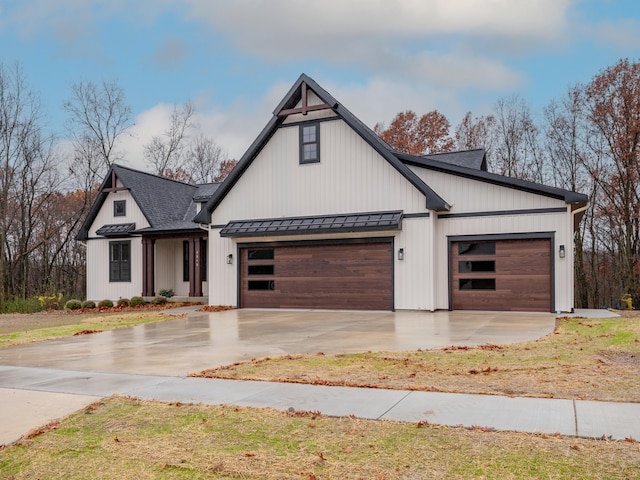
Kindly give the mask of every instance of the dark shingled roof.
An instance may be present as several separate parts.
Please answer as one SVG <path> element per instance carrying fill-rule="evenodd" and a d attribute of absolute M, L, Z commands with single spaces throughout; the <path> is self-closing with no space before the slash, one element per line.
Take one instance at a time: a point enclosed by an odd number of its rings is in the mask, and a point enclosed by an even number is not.
<path fill-rule="evenodd" d="M 483 171 L 487 171 L 487 163 L 484 149 L 477 149 L 473 150 L 459 151 L 425 155 L 421 156 L 424 158 L 459 166 Z"/>
<path fill-rule="evenodd" d="M 336 233 L 376 230 L 401 230 L 402 211 L 359 213 L 325 216 L 295 217 L 272 219 L 246 220 L 229 222 L 220 232 L 220 236 L 228 237 L 297 234 Z"/>
<path fill-rule="evenodd" d="M 131 233 L 169 232 L 183 230 L 197 230 L 200 226 L 192 221 L 197 212 L 195 203 L 207 201 L 220 184 L 191 185 L 119 165 L 113 164 L 102 184 L 96 201 L 76 238 L 80 240 L 87 240 L 90 228 L 107 197 L 109 192 L 103 190 L 112 188 L 113 174 L 130 193 L 151 226 Z"/>

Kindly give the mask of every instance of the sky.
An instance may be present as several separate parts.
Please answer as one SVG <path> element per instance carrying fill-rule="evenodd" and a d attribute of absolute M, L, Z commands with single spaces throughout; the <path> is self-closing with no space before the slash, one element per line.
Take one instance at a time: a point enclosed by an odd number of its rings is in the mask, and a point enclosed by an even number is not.
<path fill-rule="evenodd" d="M 168 127 L 172 107 L 191 101 L 196 105 L 198 129 L 227 151 L 228 156 L 238 160 L 270 119 L 271 113 L 301 73 L 307 74 L 371 128 L 378 122 L 389 123 L 397 112 L 411 109 L 420 115 L 436 109 L 448 117 L 453 130 L 468 110 L 475 115 L 489 115 L 497 100 L 519 94 L 539 116 L 550 101 L 560 98 L 572 84 L 589 82 L 599 72 L 625 58 L 640 61 L 640 0 L 109 0 L 0 0 L 0 62 L 8 67 L 17 62 L 22 67 L 28 84 L 40 97 L 48 128 L 64 142 L 68 115 L 63 107 L 74 83 L 114 81 L 122 87 L 133 113 L 131 126 L 119 145 L 123 163 L 146 171 L 142 146 Z"/>

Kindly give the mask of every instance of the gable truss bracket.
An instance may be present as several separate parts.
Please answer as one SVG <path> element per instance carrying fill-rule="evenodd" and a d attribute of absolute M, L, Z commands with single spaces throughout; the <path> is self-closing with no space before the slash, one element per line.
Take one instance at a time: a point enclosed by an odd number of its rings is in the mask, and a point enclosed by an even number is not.
<path fill-rule="evenodd" d="M 115 192 L 125 190 L 128 188 L 124 187 L 118 187 L 117 184 L 117 178 L 114 170 L 112 170 L 111 175 L 111 187 L 105 188 L 104 187 L 103 192 Z"/>
<path fill-rule="evenodd" d="M 307 84 L 303 81 L 301 84 L 301 107 L 289 109 L 281 110 L 278 114 L 279 117 L 289 116 L 288 115 L 301 113 L 303 115 L 307 115 L 308 112 L 313 111 L 328 109 L 332 108 L 330 105 L 325 103 L 316 105 L 309 106 L 307 103 Z"/>

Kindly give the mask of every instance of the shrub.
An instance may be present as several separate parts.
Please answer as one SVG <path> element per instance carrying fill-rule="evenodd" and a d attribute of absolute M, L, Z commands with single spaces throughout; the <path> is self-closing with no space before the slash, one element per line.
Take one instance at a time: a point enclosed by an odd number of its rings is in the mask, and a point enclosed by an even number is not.
<path fill-rule="evenodd" d="M 21 298 L 16 298 L 10 299 L 0 303 L 0 313 L 34 313 L 42 311 L 43 307 L 39 299 L 35 297 L 25 299 Z"/>
<path fill-rule="evenodd" d="M 112 301 L 108 299 L 104 299 L 99 302 L 98 305 L 99 308 L 109 308 L 113 307 L 113 303 Z"/>
<path fill-rule="evenodd" d="M 173 289 L 162 289 L 159 291 L 159 295 L 162 297 L 169 298 L 174 296 L 174 292 Z"/>
<path fill-rule="evenodd" d="M 117 301 L 117 305 L 119 306 L 128 307 L 130 304 L 130 300 L 126 298 L 121 298 Z"/>
<path fill-rule="evenodd" d="M 135 296 L 131 298 L 129 304 L 132 308 L 133 307 L 140 305 L 144 305 L 146 303 L 142 296 Z"/>
<path fill-rule="evenodd" d="M 66 302 L 64 308 L 68 310 L 76 310 L 81 308 L 82 304 L 79 300 L 71 299 Z"/>
<path fill-rule="evenodd" d="M 82 303 L 82 308 L 87 309 L 91 309 L 96 308 L 96 305 L 94 301 L 88 300 L 83 302 Z"/>
<path fill-rule="evenodd" d="M 157 296 L 159 297 L 155 297 L 152 301 L 153 304 L 159 305 L 166 304 L 167 302 L 167 298 L 163 296 Z"/>
<path fill-rule="evenodd" d="M 42 295 L 44 296 L 38 296 L 37 298 L 40 304 L 42 310 L 47 310 L 51 309 L 56 310 L 62 308 L 62 300 L 63 296 L 61 292 L 50 296 Z"/>

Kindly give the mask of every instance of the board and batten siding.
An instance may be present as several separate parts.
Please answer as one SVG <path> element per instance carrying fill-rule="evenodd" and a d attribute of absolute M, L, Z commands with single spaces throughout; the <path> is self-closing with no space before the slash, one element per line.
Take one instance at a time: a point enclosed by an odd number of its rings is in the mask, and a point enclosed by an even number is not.
<path fill-rule="evenodd" d="M 552 208 L 567 206 L 563 200 L 493 184 L 486 182 L 416 167 L 409 167 L 417 175 L 439 195 L 451 205 L 451 209 L 448 213 L 466 213 L 482 211 L 495 211 Z"/>
<path fill-rule="evenodd" d="M 140 237 L 129 237 L 125 239 L 104 239 L 87 241 L 87 299 L 97 301 L 109 299 L 115 302 L 121 298 L 130 298 L 135 295 L 141 295 L 142 289 L 142 246 Z M 109 282 L 109 242 L 116 240 L 131 240 L 131 282 Z"/>
<path fill-rule="evenodd" d="M 150 226 L 147 220 L 132 196 L 129 191 L 123 190 L 109 193 L 94 221 L 89 232 L 89 238 L 105 238 L 100 236 L 96 235 L 96 231 L 104 225 L 109 224 L 115 224 L 136 223 L 136 229 L 146 228 Z M 126 215 L 115 217 L 113 214 L 113 202 L 121 200 L 126 200 Z M 117 186 L 122 186 L 119 181 Z"/>
<path fill-rule="evenodd" d="M 552 245 L 552 254 L 554 273 L 554 310 L 571 311 L 574 299 L 573 284 L 573 218 L 570 212 L 535 214 L 470 217 L 456 218 L 442 218 L 437 220 L 436 253 L 435 257 L 437 274 L 436 283 L 436 308 L 445 309 L 449 307 L 449 291 L 448 264 L 449 260 L 448 245 L 448 238 L 454 236 L 485 235 L 531 234 L 547 232 L 553 232 Z M 558 249 L 560 245 L 565 245 L 565 258 L 559 258 Z"/>
<path fill-rule="evenodd" d="M 320 122 L 320 162 L 299 165 L 299 130 L 297 126 L 281 127 L 276 132 L 213 213 L 211 224 L 221 225 L 233 220 L 269 218 L 396 210 L 402 210 L 406 213 L 425 212 L 426 201 L 423 195 L 346 124 L 341 120 Z"/>
<path fill-rule="evenodd" d="M 148 222 L 129 191 L 124 190 L 109 193 L 94 221 L 89 232 L 89 238 L 86 242 L 87 248 L 87 299 L 97 301 L 104 299 L 116 301 L 120 298 L 129 298 L 134 295 L 140 295 L 142 291 L 142 249 L 140 237 L 113 238 L 109 239 L 96 235 L 96 230 L 107 224 L 115 224 L 136 223 L 136 229 L 148 227 Z M 131 240 L 131 282 L 109 282 L 109 242 L 115 240 Z M 117 200 L 126 200 L 126 215 L 115 217 L 113 203 Z M 119 180 L 117 186 L 122 186 Z"/>

